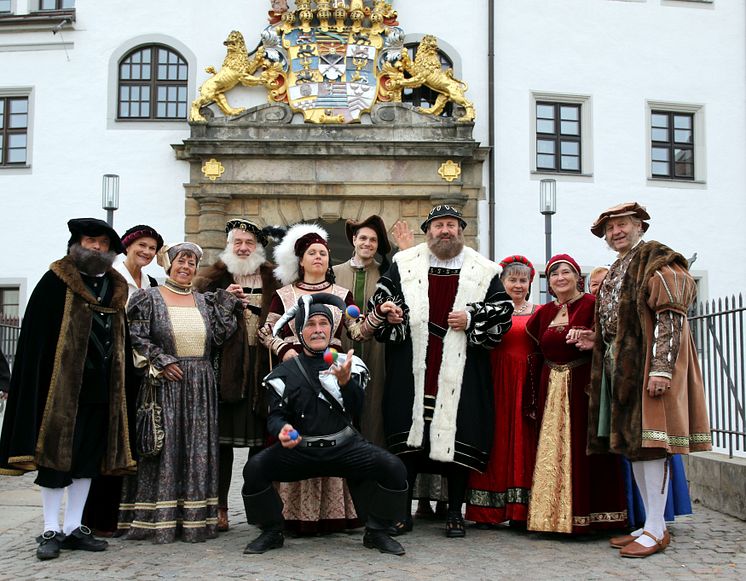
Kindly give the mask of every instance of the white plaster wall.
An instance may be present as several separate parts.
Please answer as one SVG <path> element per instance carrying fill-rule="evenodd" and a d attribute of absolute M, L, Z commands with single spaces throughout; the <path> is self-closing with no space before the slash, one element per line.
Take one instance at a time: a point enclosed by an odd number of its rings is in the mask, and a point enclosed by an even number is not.
<path fill-rule="evenodd" d="M 695 270 L 706 272 L 706 293 L 710 298 L 741 291 L 746 285 L 746 268 L 738 257 L 746 246 L 742 225 L 746 219 L 745 177 L 746 141 L 744 137 L 746 89 L 745 3 L 738 0 L 717 0 L 713 4 L 651 0 L 636 2 L 610 0 L 519 1 L 498 0 L 496 29 L 497 77 L 496 131 L 497 135 L 497 257 L 521 252 L 544 264 L 544 219 L 538 212 L 539 178 L 557 177 L 558 211 L 553 220 L 554 252 L 570 252 L 584 267 L 611 262 L 615 255 L 587 230 L 600 211 L 621 201 L 636 200 L 647 206 L 653 219 L 647 238 L 661 240 L 688 257 L 698 252 Z M 591 95 L 593 115 L 593 177 L 586 178 L 531 174 L 531 91 Z M 647 181 L 646 99 L 704 105 L 707 178 L 704 184 L 678 184 Z"/>
<path fill-rule="evenodd" d="M 740 258 L 746 238 L 740 225 L 746 222 L 744 111 L 746 95 L 746 5 L 740 0 L 718 0 L 713 4 L 659 0 L 626 1 L 612 0 L 495 0 L 497 209 L 496 257 L 523 252 L 540 264 L 544 261 L 543 219 L 537 208 L 539 175 L 531 175 L 531 91 L 583 94 L 592 96 L 594 174 L 589 178 L 558 177 L 559 211 L 554 220 L 554 250 L 571 252 L 585 266 L 611 262 L 614 256 L 586 230 L 599 211 L 619 201 L 636 199 L 648 206 L 654 218 L 649 237 L 661 239 L 686 255 L 698 252 L 697 270 L 705 271 L 707 295 L 715 297 L 746 288 L 746 270 Z M 114 225 L 121 230 L 141 221 L 154 224 L 169 241 L 183 237 L 184 183 L 188 181 L 188 164 L 176 160 L 170 144 L 181 142 L 189 133 L 186 122 L 148 124 L 115 122 L 112 118 L 111 67 L 122 50 L 138 38 L 171 39 L 189 61 L 192 90 L 207 78 L 204 67 L 221 65 L 225 52 L 222 42 L 231 29 L 240 29 L 252 50 L 267 22 L 268 0 L 224 0 L 212 5 L 194 0 L 134 0 L 127 2 L 77 0 L 75 26 L 54 37 L 50 32 L 0 32 L 0 88 L 32 86 L 32 167 L 28 170 L 0 170 L 0 249 L 0 279 L 26 279 L 29 293 L 50 262 L 64 253 L 68 218 L 87 215 L 105 217 L 100 207 L 101 174 L 118 173 L 121 177 L 121 201 Z M 399 20 L 407 35 L 435 34 L 455 59 L 458 76 L 470 83 L 467 95 L 478 107 L 474 138 L 487 144 L 487 0 L 466 0 L 458 4 L 445 0 L 396 0 Z M 707 183 L 688 187 L 664 187 L 647 181 L 645 100 L 703 104 L 705 108 Z M 239 88 L 228 94 L 231 104 L 249 107 L 267 101 L 262 88 Z M 45 43 L 48 50 L 8 51 L 10 44 Z M 73 44 L 66 55 L 59 43 Z M 479 217 L 484 230 L 486 213 Z"/>
<path fill-rule="evenodd" d="M 203 70 L 208 64 L 220 65 L 225 53 L 222 41 L 233 26 L 249 30 L 252 43 L 258 39 L 259 25 L 252 31 L 250 3 L 257 19 L 261 3 L 222 0 L 219 13 L 194 0 L 159 0 L 157 5 L 147 0 L 139 0 L 123 3 L 77 0 L 75 24 L 56 36 L 49 32 L 4 32 L 0 36 L 0 88 L 32 86 L 31 169 L 0 170 L 0 193 L 2 200 L 0 239 L 0 278 L 27 279 L 26 299 L 50 262 L 65 254 L 68 218 L 86 216 L 106 218 L 100 205 L 102 173 L 120 174 L 120 208 L 115 214 L 115 228 L 120 232 L 137 223 L 152 223 L 168 241 L 184 239 L 184 183 L 188 181 L 188 164 L 176 160 L 170 144 L 179 143 L 190 134 L 187 122 L 133 123 L 113 122 L 114 109 L 110 105 L 117 95 L 109 93 L 110 61 L 134 38 L 173 39 L 175 48 L 185 47 L 192 89 L 208 76 Z M 46 50 L 21 51 L 9 50 L 12 45 L 23 43 L 47 45 Z M 147 270 L 159 277 L 163 271 L 154 264 Z M 63 41 L 74 45 L 65 53 L 58 45 Z"/>

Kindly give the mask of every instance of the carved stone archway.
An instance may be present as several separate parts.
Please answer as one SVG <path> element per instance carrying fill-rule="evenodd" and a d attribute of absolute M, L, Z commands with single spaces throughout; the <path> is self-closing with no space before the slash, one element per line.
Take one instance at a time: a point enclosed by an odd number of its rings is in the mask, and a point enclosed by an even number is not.
<path fill-rule="evenodd" d="M 210 119 L 207 124 L 192 124 L 191 137 L 174 147 L 178 159 L 190 162 L 190 181 L 186 185 L 186 237 L 204 247 L 207 262 L 213 262 L 225 244 L 224 224 L 231 217 L 243 217 L 263 225 L 288 225 L 299 221 L 361 219 L 373 214 L 380 214 L 389 228 L 399 218 L 406 220 L 414 231 L 419 233 L 419 224 L 433 205 L 446 202 L 461 208 L 470 226 L 465 233 L 467 244 L 476 248 L 478 239 L 477 202 L 483 198 L 482 165 L 487 153 L 472 137 L 473 125 L 420 114 L 405 104 L 377 104 L 371 113 L 371 122 L 353 125 L 318 125 L 293 123 L 293 114 L 285 104 L 268 104 L 251 109 L 236 117 Z M 448 182 L 438 171 L 450 160 L 448 167 L 456 168 Z"/>

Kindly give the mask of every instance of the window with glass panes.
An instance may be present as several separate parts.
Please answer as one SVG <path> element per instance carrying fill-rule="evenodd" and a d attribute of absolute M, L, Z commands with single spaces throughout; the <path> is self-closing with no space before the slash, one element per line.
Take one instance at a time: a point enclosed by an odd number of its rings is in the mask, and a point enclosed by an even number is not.
<path fill-rule="evenodd" d="M 659 111 L 653 110 L 651 114 L 651 176 L 674 179 L 691 180 L 695 179 L 694 168 L 694 114 L 668 111 Z"/>
<path fill-rule="evenodd" d="M 39 5 L 39 10 L 45 11 L 46 10 L 57 10 L 70 9 L 74 8 L 75 0 L 40 0 Z"/>
<path fill-rule="evenodd" d="M 411 104 L 416 107 L 431 108 L 440 94 L 426 86 L 424 85 L 416 88 L 407 87 L 403 88 L 402 95 L 402 102 Z M 442 71 L 453 67 L 453 60 L 445 53 L 438 48 L 437 52 L 440 62 Z M 414 61 L 416 53 L 420 43 L 408 43 L 404 45 L 411 60 Z M 453 113 L 453 103 L 449 101 L 440 116 L 445 117 L 452 117 Z"/>
<path fill-rule="evenodd" d="M 119 62 L 118 119 L 154 119 L 187 119 L 187 97 L 188 67 L 184 58 L 177 52 L 167 47 L 158 44 L 138 48 L 129 53 Z"/>
<path fill-rule="evenodd" d="M 27 161 L 28 143 L 28 97 L 0 97 L 0 166 L 26 165 Z"/>
<path fill-rule="evenodd" d="M 581 104 L 574 104 L 543 102 L 536 102 L 536 171 L 568 172 L 580 173 L 582 169 L 581 164 Z"/>
<path fill-rule="evenodd" d="M 11 288 L 6 287 L 4 288 L 0 288 L 0 324 L 18 325 L 19 321 L 19 304 L 20 292 L 18 287 Z"/>
<path fill-rule="evenodd" d="M 11 10 L 11 0 L 0 0 L 0 13 L 9 13 Z"/>

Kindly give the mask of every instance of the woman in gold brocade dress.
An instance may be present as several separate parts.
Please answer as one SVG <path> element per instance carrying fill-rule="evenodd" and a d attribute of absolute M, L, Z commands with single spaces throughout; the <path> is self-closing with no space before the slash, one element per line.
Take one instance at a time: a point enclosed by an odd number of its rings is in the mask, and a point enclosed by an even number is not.
<path fill-rule="evenodd" d="M 623 528 L 626 524 L 626 502 L 620 460 L 612 455 L 586 455 L 588 404 L 587 388 L 590 381 L 591 358 L 568 341 L 575 331 L 592 328 L 594 323 L 595 296 L 583 292 L 584 283 L 579 266 L 570 255 L 560 254 L 550 260 L 545 270 L 550 292 L 556 299 L 537 310 L 526 325 L 527 333 L 537 342 L 544 358 L 538 397 L 540 432 L 532 485 L 527 524 L 529 530 L 568 533 L 584 533 L 601 528 Z"/>

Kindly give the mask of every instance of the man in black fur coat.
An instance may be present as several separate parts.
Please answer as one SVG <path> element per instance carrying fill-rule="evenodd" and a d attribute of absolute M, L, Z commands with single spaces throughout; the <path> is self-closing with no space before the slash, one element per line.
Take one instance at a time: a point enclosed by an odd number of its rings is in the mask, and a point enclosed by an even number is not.
<path fill-rule="evenodd" d="M 12 374 L 0 447 L 0 474 L 18 475 L 31 470 L 39 471 L 35 483 L 41 487 L 45 523 L 43 533 L 38 539 L 37 557 L 44 560 L 58 557 L 61 549 L 103 551 L 108 544 L 92 536 L 90 529 L 80 523 L 93 476 L 103 474 L 116 475 L 134 471 L 135 465 L 130 446 L 125 389 L 125 371 L 131 358 L 125 309 L 128 294 L 126 281 L 112 267 L 115 256 L 122 251 L 120 239 L 108 223 L 91 218 L 69 220 L 68 225 L 71 233 L 66 256 L 52 264 L 32 293 L 24 317 Z M 59 513 L 66 489 L 67 499 L 63 529 L 59 525 Z"/>
<path fill-rule="evenodd" d="M 263 448 L 266 436 L 266 406 L 260 380 L 269 372 L 269 353 L 257 342 L 256 331 L 266 320 L 271 298 L 278 285 L 273 275 L 274 265 L 266 260 L 265 248 L 268 243 L 267 233 L 251 222 L 243 219 L 231 219 L 226 225 L 227 243 L 217 262 L 200 270 L 194 284 L 201 293 L 225 288 L 230 292 L 240 291 L 238 295 L 246 306 L 243 325 L 239 325 L 235 334 L 223 344 L 222 349 L 215 351 L 213 361 L 219 388 L 220 399 L 218 416 L 220 445 L 218 497 L 218 530 L 228 530 L 227 499 L 232 475 L 233 447 L 249 447 L 253 453 Z"/>

